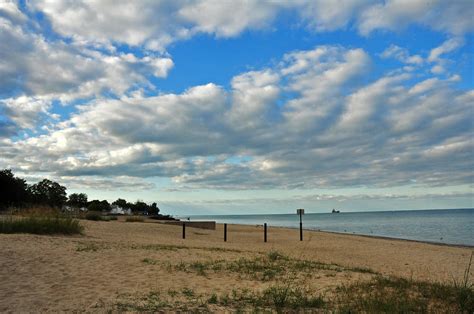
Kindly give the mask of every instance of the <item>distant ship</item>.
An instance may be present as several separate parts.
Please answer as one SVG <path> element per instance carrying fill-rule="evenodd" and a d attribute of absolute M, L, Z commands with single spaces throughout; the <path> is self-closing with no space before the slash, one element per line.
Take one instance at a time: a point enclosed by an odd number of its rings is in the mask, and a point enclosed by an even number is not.
<path fill-rule="evenodd" d="M 332 209 L 332 213 L 340 213 L 340 211 L 338 210 Z"/>

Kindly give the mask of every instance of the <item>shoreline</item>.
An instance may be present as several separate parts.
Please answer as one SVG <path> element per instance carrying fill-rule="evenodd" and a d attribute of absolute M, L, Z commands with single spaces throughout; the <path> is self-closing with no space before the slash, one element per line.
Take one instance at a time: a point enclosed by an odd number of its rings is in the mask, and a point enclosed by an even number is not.
<path fill-rule="evenodd" d="M 363 237 L 378 239 L 387 240 L 396 240 L 406 242 L 411 242 L 425 244 L 438 245 L 443 246 L 463 248 L 470 249 L 474 249 L 474 245 L 462 244 L 455 244 L 439 242 L 422 240 L 409 239 L 378 235 L 371 235 L 355 233 L 349 233 L 333 231 L 320 229 L 311 229 L 303 228 L 303 231 L 316 232 L 331 234 L 343 235 Z M 268 227 L 285 229 L 294 230 L 300 230 L 296 227 L 278 226 L 268 226 Z M 229 224 L 227 225 L 244 226 L 253 226 L 253 224 Z M 223 223 L 215 223 L 218 225 L 223 225 Z M 264 226 L 259 224 L 258 226 Z"/>
<path fill-rule="evenodd" d="M 409 239 L 390 236 L 362 234 L 360 233 L 353 233 L 334 231 L 321 229 L 317 229 L 303 228 L 304 231 L 315 232 L 321 232 L 325 233 L 342 235 L 357 236 L 365 237 L 370 238 L 390 240 L 395 240 L 411 242 L 419 243 L 436 245 L 454 247 L 474 249 L 474 245 L 466 244 L 462 244 L 439 242 L 435 241 L 423 240 Z M 279 228 L 293 230 L 299 230 L 299 227 L 284 226 L 272 225 L 266 224 L 270 228 Z M 259 226 L 263 227 L 263 224 L 253 224 L 231 223 L 227 223 L 227 225 L 242 226 Z M 225 225 L 221 222 L 218 222 L 214 220 L 217 225 Z M 182 222 L 186 222 L 186 220 L 179 220 Z M 201 220 L 190 220 L 197 222 Z M 208 221 L 213 221 L 211 220 L 205 220 Z"/>

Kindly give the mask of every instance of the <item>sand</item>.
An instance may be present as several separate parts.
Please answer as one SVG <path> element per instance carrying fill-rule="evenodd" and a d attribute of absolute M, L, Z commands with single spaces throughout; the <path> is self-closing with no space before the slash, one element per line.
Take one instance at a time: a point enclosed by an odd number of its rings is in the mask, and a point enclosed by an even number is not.
<path fill-rule="evenodd" d="M 384 275 L 390 275 L 429 281 L 444 282 L 462 278 L 473 248 L 451 246 L 312 231 L 305 231 L 305 240 L 300 243 L 298 230 L 269 227 L 268 243 L 263 243 L 263 226 L 228 225 L 228 242 L 223 242 L 223 226 L 218 224 L 216 230 L 188 228 L 185 240 L 181 239 L 181 227 L 152 223 L 128 223 L 120 221 L 101 222 L 81 221 L 85 228 L 85 236 L 44 236 L 21 234 L 8 235 L 0 234 L 0 312 L 41 311 L 85 311 L 94 312 L 111 309 L 122 297 L 143 295 L 152 291 L 173 294 L 187 288 L 202 296 L 229 294 L 234 289 L 248 289 L 258 292 L 274 283 L 230 272 L 207 272 L 205 276 L 199 273 L 176 270 L 176 265 L 182 262 L 187 263 L 215 260 L 234 261 L 240 258 L 252 259 L 270 251 L 277 251 L 294 258 L 350 267 L 367 268 Z M 304 284 L 315 290 L 329 292 L 339 285 L 372 278 L 372 274 L 348 270 L 343 271 L 319 270 L 304 278 Z"/>

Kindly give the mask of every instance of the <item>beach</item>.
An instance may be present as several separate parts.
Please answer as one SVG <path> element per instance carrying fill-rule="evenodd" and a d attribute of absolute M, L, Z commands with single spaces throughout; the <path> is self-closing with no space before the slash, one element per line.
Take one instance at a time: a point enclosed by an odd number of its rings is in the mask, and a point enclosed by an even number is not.
<path fill-rule="evenodd" d="M 299 241 L 299 231 L 294 229 L 269 227 L 267 244 L 263 242 L 263 226 L 228 225 L 228 242 L 223 242 L 223 224 L 217 224 L 216 230 L 186 228 L 186 239 L 182 239 L 182 227 L 158 223 L 126 222 L 120 221 L 104 222 L 80 221 L 85 227 L 84 236 L 45 236 L 22 234 L 0 234 L 0 300 L 0 312 L 47 311 L 101 311 L 121 309 L 143 309 L 126 307 L 143 297 L 155 292 L 164 308 L 192 309 L 215 296 L 230 295 L 236 291 L 262 292 L 276 283 L 292 280 L 307 289 L 330 297 L 338 286 L 371 280 L 375 275 L 390 276 L 432 282 L 449 282 L 462 279 L 473 248 L 358 236 L 305 230 L 304 241 Z M 303 265 L 299 261 L 307 261 L 304 272 L 284 273 L 279 268 L 273 273 L 242 267 L 242 265 L 250 265 L 250 261 L 268 263 L 272 265 Z M 227 306 L 209 301 L 205 306 L 211 311 L 227 310 Z"/>

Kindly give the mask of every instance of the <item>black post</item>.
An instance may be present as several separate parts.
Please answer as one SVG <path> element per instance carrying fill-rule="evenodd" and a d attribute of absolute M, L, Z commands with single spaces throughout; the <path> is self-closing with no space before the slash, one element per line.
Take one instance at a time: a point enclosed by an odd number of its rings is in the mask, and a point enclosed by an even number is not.
<path fill-rule="evenodd" d="M 267 223 L 264 223 L 264 242 L 267 242 Z"/>
<path fill-rule="evenodd" d="M 300 241 L 303 241 L 303 235 L 302 220 L 302 213 L 300 210 Z"/>
<path fill-rule="evenodd" d="M 228 241 L 227 240 L 227 225 L 225 222 L 224 227 L 224 242 Z"/>
<path fill-rule="evenodd" d="M 185 230 L 186 226 L 184 222 L 183 221 L 182 228 L 182 238 L 185 239 Z"/>

